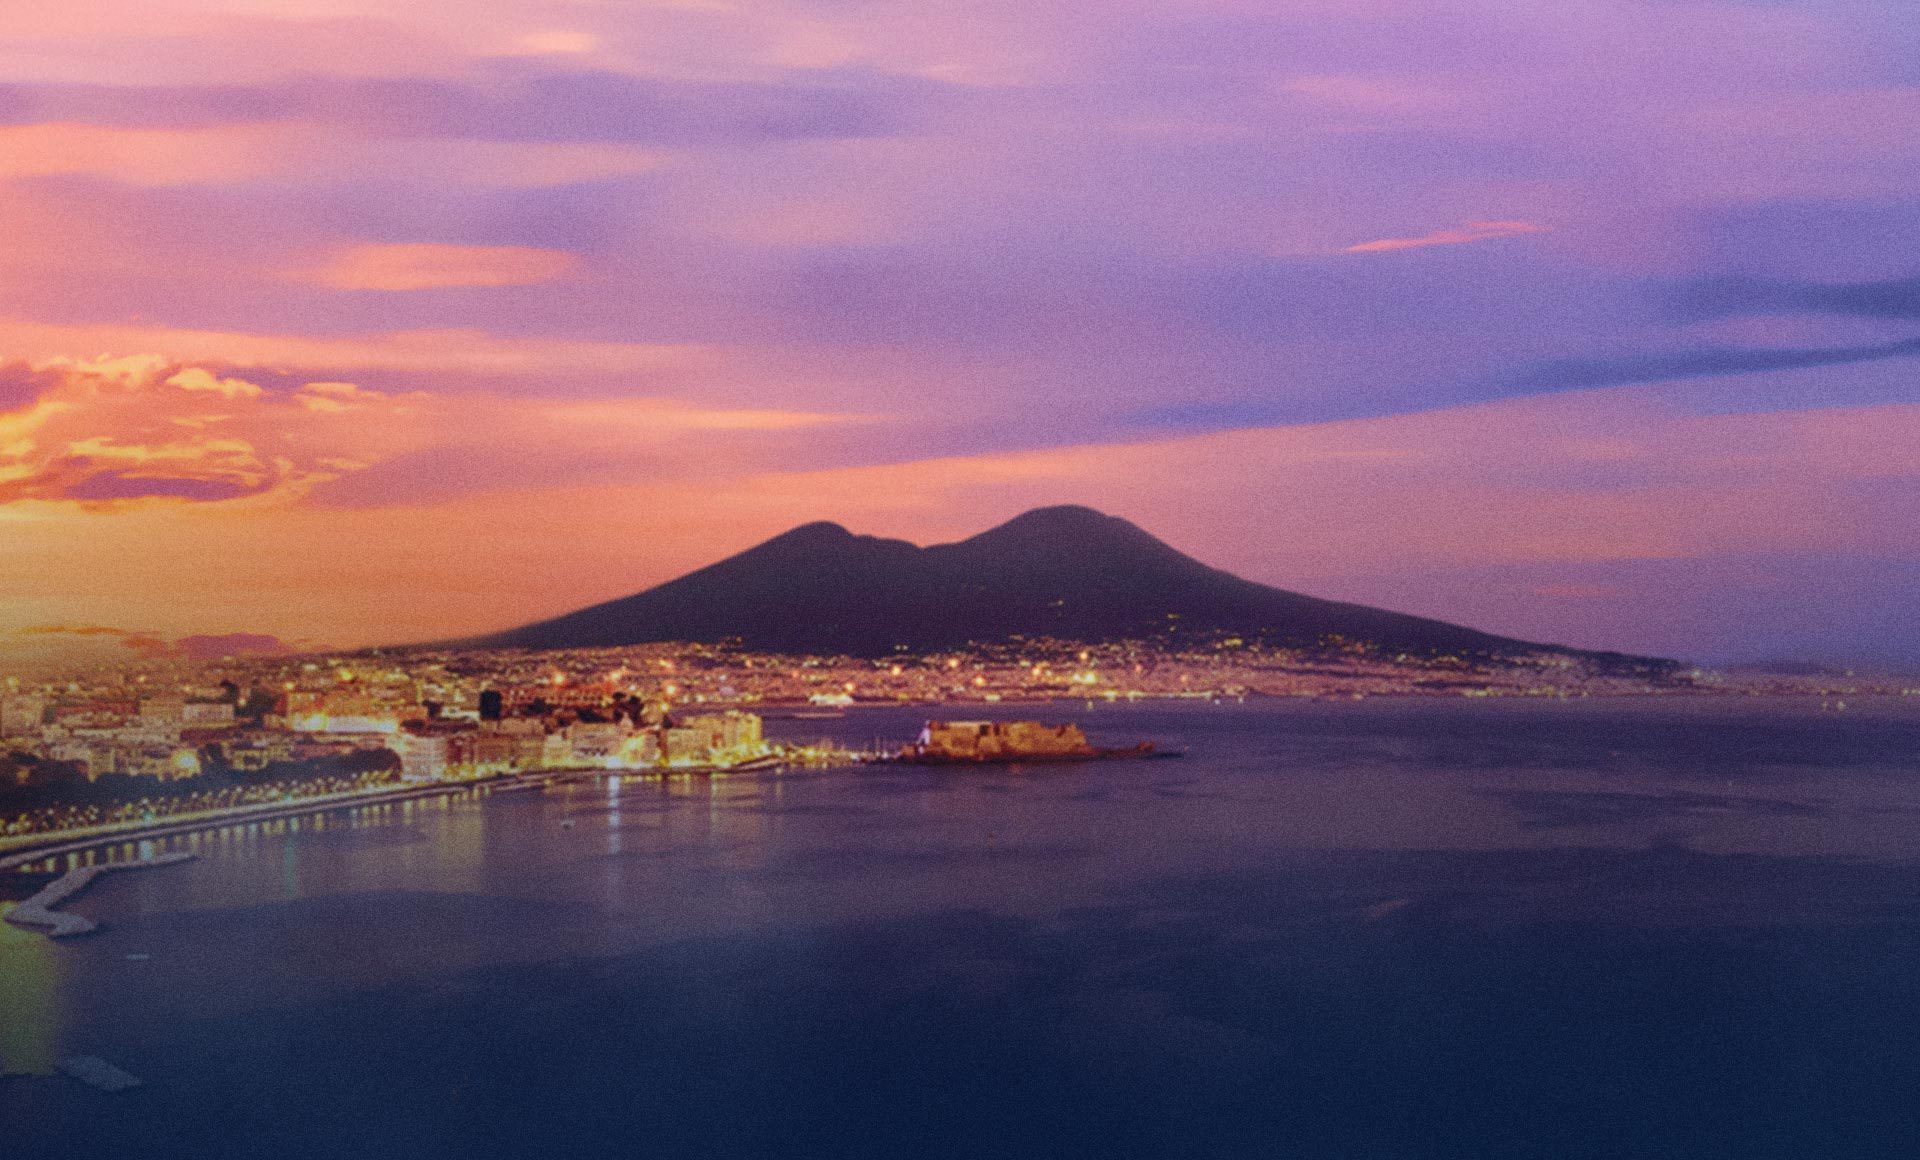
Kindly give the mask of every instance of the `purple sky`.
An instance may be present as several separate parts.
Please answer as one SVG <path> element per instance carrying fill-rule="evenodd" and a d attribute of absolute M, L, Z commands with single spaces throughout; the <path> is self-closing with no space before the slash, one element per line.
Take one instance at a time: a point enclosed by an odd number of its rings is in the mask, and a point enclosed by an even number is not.
<path fill-rule="evenodd" d="M 1920 547 L 1920 21 L 1894 0 L 1706 0 L 895 3 L 81 0 L 8 17 L 0 47 L 0 540 L 10 540 L 0 632 L 71 624 L 178 635 L 261 631 L 346 644 L 483 629 L 633 590 L 808 518 L 927 540 L 965 535 L 1035 503 L 1091 502 L 1255 579 L 1537 637 L 1714 660 L 1791 654 L 1920 664 L 1911 597 Z M 204 559 L 231 563 L 208 589 Z"/>

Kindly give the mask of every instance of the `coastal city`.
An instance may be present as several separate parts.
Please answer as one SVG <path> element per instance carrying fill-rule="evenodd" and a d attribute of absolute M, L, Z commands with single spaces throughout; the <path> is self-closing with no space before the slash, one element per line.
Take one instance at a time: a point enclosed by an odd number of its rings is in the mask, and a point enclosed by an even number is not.
<path fill-rule="evenodd" d="M 763 718 L 833 716 L 862 705 L 990 705 L 1061 700 L 1108 702 L 1164 698 L 1571 697 L 1665 694 L 1914 694 L 1900 683 L 1824 676 L 1744 678 L 1698 669 L 1615 663 L 1551 652 L 1509 658 L 1393 654 L 1335 640 L 1305 651 L 1218 637 L 1200 641 L 1090 644 L 1020 638 L 964 650 L 878 659 L 769 655 L 727 645 L 679 643 L 565 651 L 453 650 L 225 658 L 211 662 L 150 660 L 55 680 L 9 677 L 0 686 L 0 849 L 67 832 L 91 833 L 284 805 L 518 776 L 585 771 L 672 775 L 868 760 L 884 754 L 770 743 Z"/>

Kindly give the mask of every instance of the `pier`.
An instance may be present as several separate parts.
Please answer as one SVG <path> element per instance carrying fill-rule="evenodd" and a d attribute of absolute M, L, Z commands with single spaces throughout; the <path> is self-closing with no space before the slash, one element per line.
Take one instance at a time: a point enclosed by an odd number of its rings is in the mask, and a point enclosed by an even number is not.
<path fill-rule="evenodd" d="M 92 933 L 98 925 L 80 916 L 59 911 L 58 907 L 82 891 L 101 875 L 114 872 L 158 867 L 192 859 L 198 856 L 189 852 L 176 852 L 128 862 L 106 863 L 80 867 L 66 873 L 17 906 L 5 915 L 5 920 L 13 925 L 43 929 L 50 938 L 61 938 Z"/>

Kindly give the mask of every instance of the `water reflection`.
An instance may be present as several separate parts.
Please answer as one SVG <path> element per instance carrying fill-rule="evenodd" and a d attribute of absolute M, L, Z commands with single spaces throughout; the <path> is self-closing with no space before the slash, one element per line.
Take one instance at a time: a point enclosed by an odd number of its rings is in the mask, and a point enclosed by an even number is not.
<path fill-rule="evenodd" d="M 58 949 L 45 935 L 0 922 L 0 1074 L 52 1074 L 61 1027 Z M 15 907 L 14 902 L 0 902 L 0 920 Z"/>
<path fill-rule="evenodd" d="M 1464 913 L 1573 912 L 1590 894 L 1653 897 L 1641 877 L 1598 879 L 1588 863 L 1568 863 L 1567 885 L 1515 888 L 1505 868 L 1468 892 L 1445 859 L 1388 875 L 1380 851 L 1451 851 L 1471 867 L 1513 854 L 1578 848 L 1653 853 L 1645 883 L 1684 865 L 1722 909 L 1775 899 L 1786 879 L 1718 873 L 1710 854 L 1920 856 L 1910 754 L 1920 750 L 1915 719 L 1854 717 L 1840 734 L 1822 723 L 1817 767 L 1739 767 L 1736 791 L 1722 759 L 1705 785 L 1691 759 L 1729 743 L 1775 756 L 1814 753 L 1809 723 L 1659 707 L 1458 709 L 1426 705 L 1095 709 L 1113 740 L 1150 736 L 1190 750 L 1185 761 L 1011 771 L 879 768 L 758 774 L 583 777 L 521 794 L 470 792 L 126 843 L 47 860 L 41 871 L 188 849 L 201 860 L 150 875 L 117 876 L 78 903 L 106 932 L 71 946 L 0 926 L 0 1053 L 15 1070 L 48 1066 L 63 1038 L 87 1051 L 121 1034 L 116 1019 L 147 1025 L 165 1043 L 164 1015 L 291 1003 L 398 982 L 423 983 L 490 964 L 624 953 L 690 939 L 972 911 L 1050 922 L 1060 913 L 1136 901 L 1141 882 L 1180 876 L 1233 876 L 1309 851 L 1368 856 L 1337 872 L 1341 915 L 1394 903 L 1397 926 L 1444 925 Z M 902 710 L 849 721 L 856 740 L 894 735 L 926 711 Z M 1272 921 L 1272 892 L 1234 921 L 1254 930 Z M 1874 897 L 1888 907 L 1903 897 L 1904 878 Z M 124 967 L 128 950 L 155 954 L 135 972 Z M 77 998 L 63 1024 L 61 987 Z"/>

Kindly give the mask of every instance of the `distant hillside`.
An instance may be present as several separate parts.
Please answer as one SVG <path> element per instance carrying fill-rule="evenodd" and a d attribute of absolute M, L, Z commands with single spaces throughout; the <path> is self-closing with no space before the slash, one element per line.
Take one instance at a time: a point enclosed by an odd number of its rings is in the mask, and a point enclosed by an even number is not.
<path fill-rule="evenodd" d="M 475 647 L 582 648 L 672 640 L 715 641 L 738 638 L 746 648 L 763 651 L 874 656 L 905 650 L 926 651 L 1020 635 L 1094 641 L 1222 632 L 1276 644 L 1314 645 L 1331 634 L 1397 651 L 1514 654 L 1551 650 L 1629 668 L 1672 663 L 1537 645 L 1446 623 L 1360 605 L 1323 600 L 1243 580 L 1186 556 L 1127 521 L 1076 505 L 1037 509 L 962 542 L 920 548 L 905 541 L 855 535 L 835 523 L 804 524 L 735 556 L 649 590 L 538 623 L 462 643 Z"/>

